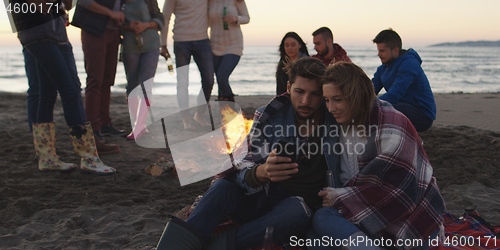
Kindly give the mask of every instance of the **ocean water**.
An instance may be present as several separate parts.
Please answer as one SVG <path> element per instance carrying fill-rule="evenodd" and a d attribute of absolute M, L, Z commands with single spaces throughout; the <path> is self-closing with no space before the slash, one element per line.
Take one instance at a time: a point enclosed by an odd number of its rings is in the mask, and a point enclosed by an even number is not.
<path fill-rule="evenodd" d="M 423 61 L 422 66 L 428 77 L 434 93 L 443 93 L 462 92 L 466 93 L 489 92 L 500 92 L 500 47 L 418 47 L 414 49 L 420 54 Z M 276 87 L 275 76 L 276 66 L 279 59 L 277 46 L 247 46 L 244 50 L 244 54 L 230 78 L 230 83 L 234 93 L 238 95 L 274 95 Z M 21 46 L 0 46 L 0 91 L 21 93 L 26 91 L 28 85 L 24 67 L 24 63 Z M 364 47 L 354 47 L 344 46 L 352 61 L 362 67 L 371 79 L 380 63 L 377 53 L 376 46 Z M 159 94 L 172 95 L 176 94 L 176 76 L 168 74 L 165 60 L 160 56 L 155 82 L 154 93 Z M 191 95 L 196 95 L 200 88 L 200 75 L 193 60 L 190 65 L 190 72 L 189 77 L 190 85 L 189 90 Z M 80 80 L 84 89 L 86 77 L 83 59 L 83 53 L 80 46 L 75 46 L 73 50 Z M 112 92 L 125 92 L 126 79 L 123 65 L 120 61 L 118 64 L 115 84 L 112 88 Z M 212 95 L 217 95 L 217 85 L 215 85 Z M 316 54 L 314 50 L 310 49 L 310 54 Z"/>

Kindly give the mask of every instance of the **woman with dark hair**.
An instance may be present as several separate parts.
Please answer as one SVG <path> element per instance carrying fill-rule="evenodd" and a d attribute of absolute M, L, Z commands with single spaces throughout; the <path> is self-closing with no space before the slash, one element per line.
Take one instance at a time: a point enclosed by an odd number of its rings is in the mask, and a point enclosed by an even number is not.
<path fill-rule="evenodd" d="M 276 76 L 277 88 L 277 95 L 280 95 L 287 91 L 287 87 L 288 77 L 284 69 L 287 63 L 292 62 L 300 58 L 309 56 L 306 45 L 298 34 L 294 32 L 288 32 L 283 38 L 279 47 L 280 59 L 277 68 Z"/>
<path fill-rule="evenodd" d="M 323 198 L 323 207 L 316 212 L 313 218 L 313 228 L 309 233 L 309 237 L 317 239 L 327 236 L 335 242 L 349 242 L 345 239 L 358 239 L 362 236 L 363 242 L 358 240 L 356 245 L 345 246 L 349 249 L 374 249 L 366 239 L 385 239 L 394 242 L 411 242 L 416 245 L 398 247 L 408 249 L 427 249 L 429 237 L 435 238 L 442 225 L 445 205 L 433 175 L 433 171 L 418 134 L 409 120 L 401 113 L 395 110 L 389 103 L 376 98 L 373 85 L 361 68 L 352 63 L 341 62 L 328 67 L 325 73 L 323 88 L 323 93 L 328 110 L 340 125 L 339 146 L 335 153 L 340 155 L 340 183 L 334 183 L 332 187 L 324 189 L 317 194 Z M 320 249 L 335 249 L 335 246 L 325 247 Z"/>

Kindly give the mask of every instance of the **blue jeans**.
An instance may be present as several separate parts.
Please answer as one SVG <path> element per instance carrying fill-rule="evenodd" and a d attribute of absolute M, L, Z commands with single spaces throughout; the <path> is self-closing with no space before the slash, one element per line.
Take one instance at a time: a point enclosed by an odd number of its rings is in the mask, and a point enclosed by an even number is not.
<path fill-rule="evenodd" d="M 195 41 L 178 42 L 174 41 L 174 51 L 176 59 L 176 65 L 177 69 L 190 64 L 191 57 L 192 55 L 200 72 L 202 84 L 202 89 L 203 95 L 200 91 L 199 103 L 201 98 L 204 98 L 207 103 L 210 99 L 214 81 L 213 77 L 214 73 L 213 56 L 208 38 L 203 40 Z M 189 108 L 189 98 L 188 87 L 189 83 L 187 75 L 183 75 L 190 73 L 187 71 L 182 71 L 180 75 L 178 69 L 177 74 L 177 99 L 181 112 L 185 117 L 187 110 L 185 109 Z"/>
<path fill-rule="evenodd" d="M 427 130 L 432 126 L 433 120 L 429 119 L 419 108 L 413 105 L 404 102 L 400 102 L 398 103 L 392 104 L 394 108 L 402 113 L 408 118 L 415 128 L 417 132 L 422 132 Z"/>
<path fill-rule="evenodd" d="M 86 120 L 83 103 L 81 95 L 81 85 L 78 77 L 71 44 L 69 43 L 60 44 L 49 41 L 38 41 L 24 46 L 25 66 L 27 74 L 29 86 L 27 99 L 29 122 L 36 123 L 47 123 L 53 121 L 53 111 L 58 92 L 60 94 L 65 119 L 68 126 L 72 126 L 84 124 Z M 34 115 L 36 109 L 36 116 Z"/>
<path fill-rule="evenodd" d="M 141 53 L 123 53 L 123 62 L 126 74 L 127 79 L 127 83 L 126 90 L 127 96 L 137 87 L 141 84 L 154 77 L 157 67 L 159 54 L 159 50 L 154 50 L 149 52 Z M 152 89 L 145 89 L 149 96 Z"/>
<path fill-rule="evenodd" d="M 214 183 L 199 202 L 188 219 L 187 222 L 201 231 L 207 238 L 211 236 L 216 226 L 220 224 L 223 218 L 227 218 L 239 225 L 236 232 L 236 249 L 243 249 L 256 247 L 262 245 L 267 225 L 274 227 L 273 236 L 273 240 L 287 240 L 287 237 L 305 234 L 310 224 L 311 218 L 311 214 L 310 210 L 301 198 L 293 197 L 287 192 L 280 188 L 275 187 L 271 185 L 267 197 L 264 191 L 251 195 L 245 195 L 245 191 L 232 182 L 222 179 Z"/>
<path fill-rule="evenodd" d="M 330 237 L 334 239 L 347 239 L 353 234 L 360 231 L 357 227 L 343 217 L 343 215 L 339 213 L 337 209 L 329 207 L 325 207 L 318 209 L 314 215 L 312 222 L 312 229 L 308 233 L 307 237 L 310 239 L 320 238 L 326 236 Z M 307 248 L 313 250 L 320 249 L 342 249 L 342 247 L 337 248 L 316 246 L 314 247 L 309 247 Z"/>
<path fill-rule="evenodd" d="M 307 236 L 308 239 L 320 239 L 324 236 L 328 236 L 329 242 L 331 237 L 334 243 L 336 239 L 342 240 L 347 239 L 353 234 L 365 230 L 361 230 L 353 224 L 343 217 L 343 215 L 335 208 L 328 207 L 324 207 L 316 211 L 313 218 L 312 223 L 312 229 L 308 231 Z M 312 247 L 308 247 L 309 250 L 330 249 L 342 249 L 342 246 L 337 247 L 335 246 L 316 246 Z M 428 248 L 428 240 L 424 238 L 423 242 L 423 246 L 417 246 L 411 249 L 416 250 L 423 250 Z M 431 239 L 436 238 L 438 231 L 436 231 L 431 235 Z M 370 233 L 365 232 L 371 239 L 376 239 L 376 237 L 369 234 Z"/>
<path fill-rule="evenodd" d="M 35 58 L 23 47 L 23 52 L 25 64 L 25 68 L 26 74 L 28 80 L 27 101 L 27 112 L 28 120 L 30 131 L 32 131 L 32 124 L 36 122 L 38 109 L 39 97 L 39 80 L 37 71 Z"/>
<path fill-rule="evenodd" d="M 229 84 L 229 77 L 237 65 L 240 59 L 240 56 L 233 54 L 227 54 L 222 56 L 213 56 L 214 65 L 215 73 L 217 80 L 219 91 L 219 96 L 226 98 L 232 97 L 234 95 L 231 88 Z"/>

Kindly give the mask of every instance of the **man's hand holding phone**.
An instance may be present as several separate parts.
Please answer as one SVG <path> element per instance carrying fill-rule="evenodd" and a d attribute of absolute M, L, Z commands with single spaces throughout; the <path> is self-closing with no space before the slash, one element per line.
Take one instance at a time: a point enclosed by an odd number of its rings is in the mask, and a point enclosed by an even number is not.
<path fill-rule="evenodd" d="M 274 149 L 269 155 L 267 159 L 266 163 L 263 164 L 257 167 L 256 174 L 257 179 L 261 182 L 265 182 L 269 181 L 276 182 L 285 180 L 290 178 L 294 174 L 298 172 L 298 164 L 293 162 L 290 157 L 277 156 L 277 149 Z"/>

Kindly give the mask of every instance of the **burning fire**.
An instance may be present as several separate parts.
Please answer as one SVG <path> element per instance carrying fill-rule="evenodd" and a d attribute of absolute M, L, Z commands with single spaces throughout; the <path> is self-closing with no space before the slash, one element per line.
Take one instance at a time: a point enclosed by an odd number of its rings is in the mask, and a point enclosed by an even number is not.
<path fill-rule="evenodd" d="M 221 110 L 222 118 L 223 129 L 225 136 L 227 151 L 230 154 L 236 149 L 243 143 L 246 136 L 250 130 L 254 120 L 247 119 L 241 114 L 228 107 L 225 107 Z"/>

